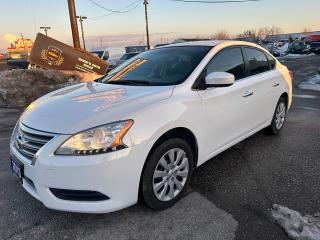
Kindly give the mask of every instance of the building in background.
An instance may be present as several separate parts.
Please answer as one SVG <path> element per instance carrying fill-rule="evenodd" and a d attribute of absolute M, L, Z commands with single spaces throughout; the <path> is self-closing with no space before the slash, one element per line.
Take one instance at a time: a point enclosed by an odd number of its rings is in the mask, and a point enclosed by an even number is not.
<path fill-rule="evenodd" d="M 27 58 L 29 55 L 33 46 L 33 42 L 31 39 L 27 39 L 22 37 L 21 38 L 17 38 L 14 42 L 12 42 L 10 47 L 8 48 L 7 49 L 8 54 L 12 59 L 16 59 Z"/>

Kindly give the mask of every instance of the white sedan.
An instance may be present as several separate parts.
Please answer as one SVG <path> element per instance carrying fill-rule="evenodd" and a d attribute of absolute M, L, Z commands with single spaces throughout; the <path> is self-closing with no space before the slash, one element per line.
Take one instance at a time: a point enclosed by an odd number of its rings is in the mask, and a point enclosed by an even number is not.
<path fill-rule="evenodd" d="M 70 86 L 50 93 L 33 102 L 24 112 L 17 123 L 11 138 L 10 148 L 12 169 L 25 190 L 49 208 L 67 211 L 95 213 L 103 213 L 118 210 L 134 204 L 140 199 L 148 206 L 154 209 L 163 209 L 169 207 L 182 197 L 194 169 L 213 157 L 260 130 L 266 128 L 273 134 L 278 134 L 283 127 L 286 115 L 292 100 L 291 72 L 264 49 L 255 44 L 235 41 L 203 41 L 169 45 L 139 54 L 115 69 L 98 81 Z"/>

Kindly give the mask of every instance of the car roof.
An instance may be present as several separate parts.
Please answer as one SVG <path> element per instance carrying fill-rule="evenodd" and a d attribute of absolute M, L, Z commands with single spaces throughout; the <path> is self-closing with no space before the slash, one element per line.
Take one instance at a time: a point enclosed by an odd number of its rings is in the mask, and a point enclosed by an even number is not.
<path fill-rule="evenodd" d="M 191 41 L 180 43 L 168 44 L 170 45 L 161 46 L 161 48 L 176 46 L 209 46 L 213 47 L 221 43 L 226 42 L 226 40 L 211 40 L 209 41 Z"/>
<path fill-rule="evenodd" d="M 157 47 L 160 48 L 165 48 L 177 46 L 205 46 L 214 47 L 220 44 L 228 43 L 227 44 L 228 46 L 237 45 L 241 45 L 258 47 L 260 46 L 254 43 L 243 41 L 224 40 L 209 40 L 207 41 L 195 41 L 185 42 L 181 43 L 171 44 L 165 46 Z"/>

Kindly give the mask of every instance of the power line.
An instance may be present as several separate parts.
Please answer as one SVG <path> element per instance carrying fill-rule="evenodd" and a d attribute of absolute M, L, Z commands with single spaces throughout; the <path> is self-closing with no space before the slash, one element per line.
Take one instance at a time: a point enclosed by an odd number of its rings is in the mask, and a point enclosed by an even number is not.
<path fill-rule="evenodd" d="M 119 10 L 113 10 L 105 7 L 101 5 L 95 1 L 93 0 L 88 0 L 92 3 L 98 7 L 105 10 L 109 12 L 116 13 L 125 13 L 129 11 L 130 10 L 126 10 L 122 11 L 121 9 Z M 126 8 L 138 2 L 142 2 L 140 0 L 138 1 L 136 1 L 130 4 L 125 7 Z"/>
<path fill-rule="evenodd" d="M 227 1 L 229 0 L 223 1 L 213 1 L 197 0 L 170 0 L 172 1 L 188 3 L 198 3 L 211 4 L 215 4 L 232 3 L 238 3 L 253 2 L 257 2 L 261 0 L 233 0 Z"/>
<path fill-rule="evenodd" d="M 34 1 L 30 0 L 30 4 L 33 17 L 34 31 L 35 35 L 37 33 L 37 29 L 36 18 L 34 9 L 33 2 Z"/>
<path fill-rule="evenodd" d="M 139 4 L 143 2 L 143 0 L 138 0 L 136 1 L 135 1 L 116 11 L 121 11 L 126 10 L 126 12 L 130 12 L 131 11 L 135 9 L 141 5 Z M 110 13 L 98 16 L 92 17 L 87 17 L 88 20 L 92 20 L 92 21 L 115 14 L 114 12 L 110 12 Z M 70 25 L 68 24 L 62 24 L 54 27 L 55 29 L 59 29 L 64 27 L 68 27 Z M 132 5 L 133 7 L 128 9 L 128 7 L 131 7 Z M 28 35 L 32 35 L 34 34 L 30 34 Z M 121 12 L 124 13 L 126 13 L 125 12 Z"/>
<path fill-rule="evenodd" d="M 135 9 L 141 5 L 139 4 L 143 1 L 141 0 L 137 0 L 139 1 L 135 1 L 131 3 L 120 9 L 116 10 L 112 10 L 112 12 L 109 11 L 109 13 L 107 14 L 102 15 L 94 17 L 91 17 L 87 19 L 94 20 L 105 17 L 109 16 L 116 13 L 126 13 L 131 11 Z M 108 11 L 104 7 L 103 9 L 107 11 Z M 134 7 L 130 8 L 129 7 L 133 6 Z"/>

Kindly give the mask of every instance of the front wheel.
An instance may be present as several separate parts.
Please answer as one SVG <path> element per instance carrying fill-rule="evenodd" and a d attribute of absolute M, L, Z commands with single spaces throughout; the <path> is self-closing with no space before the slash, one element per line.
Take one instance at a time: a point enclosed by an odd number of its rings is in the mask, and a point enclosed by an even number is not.
<path fill-rule="evenodd" d="M 141 193 L 144 201 L 148 207 L 155 209 L 163 209 L 169 207 L 181 198 L 190 180 L 192 174 L 194 163 L 194 157 L 191 148 L 187 142 L 178 138 L 173 138 L 165 141 L 154 149 L 148 159 L 142 176 L 142 184 Z"/>
<path fill-rule="evenodd" d="M 267 129 L 271 134 L 278 135 L 283 127 L 285 121 L 287 110 L 287 104 L 284 98 L 282 97 L 281 97 L 278 102 L 276 108 L 271 124 Z"/>

